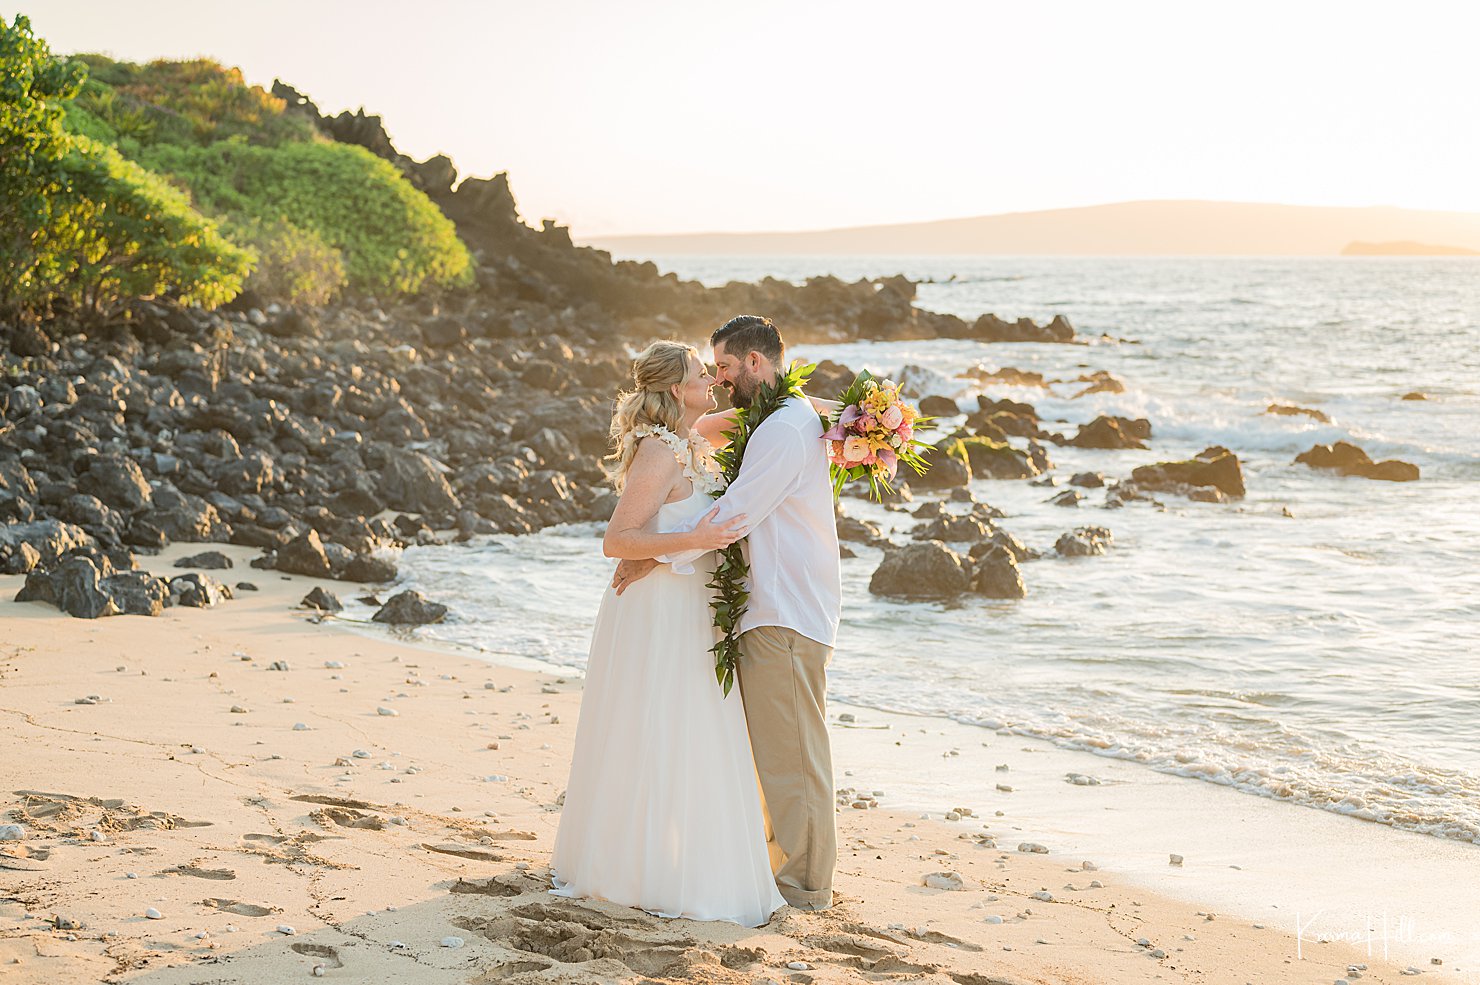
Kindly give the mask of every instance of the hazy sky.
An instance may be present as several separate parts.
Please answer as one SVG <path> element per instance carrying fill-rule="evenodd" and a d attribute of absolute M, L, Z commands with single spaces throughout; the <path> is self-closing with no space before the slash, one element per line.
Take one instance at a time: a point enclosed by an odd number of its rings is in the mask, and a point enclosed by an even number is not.
<path fill-rule="evenodd" d="M 507 170 L 525 220 L 556 217 L 580 234 L 816 228 L 932 219 L 1150 198 L 1193 198 L 1480 211 L 1480 90 L 1474 70 L 1480 3 L 1451 2 L 1164 2 L 873 2 L 646 0 L 488 2 L 344 0 L 38 0 L 20 8 L 58 52 L 101 51 L 132 60 L 207 55 L 242 68 L 249 82 L 289 81 L 330 113 L 363 107 L 382 116 L 398 148 L 418 159 L 444 151 L 466 176 Z"/>

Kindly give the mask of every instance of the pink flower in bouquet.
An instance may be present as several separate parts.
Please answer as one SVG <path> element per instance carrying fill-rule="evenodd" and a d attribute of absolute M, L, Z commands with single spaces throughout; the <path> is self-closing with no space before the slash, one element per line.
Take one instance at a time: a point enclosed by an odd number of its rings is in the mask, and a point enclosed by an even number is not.
<path fill-rule="evenodd" d="M 907 442 L 913 438 L 914 430 L 913 425 L 906 423 L 899 428 L 896 432 L 902 441 Z"/>
<path fill-rule="evenodd" d="M 850 425 L 861 417 L 862 413 L 856 405 L 848 405 L 842 409 L 838 422 L 823 434 L 823 438 L 833 441 L 843 441 L 846 437 Z"/>
<path fill-rule="evenodd" d="M 860 434 L 866 434 L 874 429 L 876 423 L 874 417 L 867 415 L 861 417 L 853 428 Z"/>
<path fill-rule="evenodd" d="M 884 468 L 891 479 L 895 477 L 898 469 L 898 458 L 896 453 L 892 449 L 885 448 L 879 450 L 876 454 L 877 460 Z"/>
<path fill-rule="evenodd" d="M 904 418 L 903 412 L 898 404 L 894 404 L 884 411 L 880 419 L 884 428 L 892 431 L 899 427 L 903 422 Z"/>
<path fill-rule="evenodd" d="M 860 436 L 849 436 L 844 443 L 843 456 L 847 465 L 858 465 L 871 453 L 868 440 Z"/>

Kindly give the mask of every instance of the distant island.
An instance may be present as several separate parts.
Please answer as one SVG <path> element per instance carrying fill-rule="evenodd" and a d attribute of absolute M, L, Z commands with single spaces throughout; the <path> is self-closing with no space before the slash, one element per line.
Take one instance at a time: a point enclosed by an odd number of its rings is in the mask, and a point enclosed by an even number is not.
<path fill-rule="evenodd" d="M 983 254 L 1092 255 L 1282 255 L 1337 256 L 1356 243 L 1451 243 L 1456 250 L 1480 251 L 1480 213 L 1411 210 L 1385 206 L 1356 208 L 1187 200 L 1125 202 L 1086 207 L 1012 213 L 924 222 L 811 231 L 637 235 L 578 237 L 579 241 L 629 258 L 683 254 L 857 255 L 979 255 Z"/>
<path fill-rule="evenodd" d="M 1480 256 L 1480 250 L 1457 246 L 1429 244 L 1406 241 L 1376 242 L 1354 241 L 1342 249 L 1341 255 L 1348 256 Z"/>

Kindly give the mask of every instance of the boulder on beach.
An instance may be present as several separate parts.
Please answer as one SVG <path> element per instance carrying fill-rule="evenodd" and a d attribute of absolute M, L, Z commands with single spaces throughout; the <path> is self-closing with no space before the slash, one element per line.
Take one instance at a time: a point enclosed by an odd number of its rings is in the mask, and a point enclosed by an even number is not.
<path fill-rule="evenodd" d="M 95 496 L 106 505 L 124 513 L 132 513 L 147 509 L 152 503 L 152 491 L 137 461 L 120 455 L 99 455 L 91 459 L 86 470 L 78 479 L 78 487 L 81 491 Z"/>
<path fill-rule="evenodd" d="M 922 400 L 933 396 L 950 399 L 962 389 L 959 384 L 937 371 L 920 366 L 911 364 L 901 368 L 893 378 L 898 385 L 900 393 L 907 398 Z"/>
<path fill-rule="evenodd" d="M 1144 449 L 1151 435 L 1151 423 L 1147 420 L 1102 415 L 1095 418 L 1092 422 L 1080 426 L 1077 434 L 1065 443 L 1075 447 L 1095 449 Z"/>
<path fill-rule="evenodd" d="M 1187 493 L 1190 487 L 1213 487 L 1230 497 L 1241 498 L 1246 493 L 1240 461 L 1234 453 L 1220 446 L 1212 446 L 1200 452 L 1194 459 L 1174 462 L 1163 462 L 1133 469 L 1131 480 L 1142 489 Z"/>
<path fill-rule="evenodd" d="M 419 591 L 409 589 L 392 596 L 372 617 L 372 621 L 395 625 L 421 625 L 439 622 L 449 613 L 448 606 L 428 601 Z"/>
<path fill-rule="evenodd" d="M 169 581 L 170 597 L 174 604 L 187 607 L 206 608 L 213 607 L 223 600 L 233 598 L 231 589 L 209 575 L 193 572 L 173 578 Z"/>
<path fill-rule="evenodd" d="M 71 556 L 64 559 L 51 573 L 34 570 L 28 573 L 25 583 L 15 597 L 15 601 L 44 601 L 75 617 L 92 619 L 120 614 L 122 610 L 103 587 L 102 577 L 112 574 L 111 565 L 104 560 L 102 570 L 92 558 L 81 556 Z"/>
<path fill-rule="evenodd" d="M 809 394 L 829 399 L 835 399 L 845 392 L 855 380 L 857 375 L 852 369 L 831 360 L 824 359 L 817 363 L 807 383 L 806 390 Z"/>
<path fill-rule="evenodd" d="M 209 551 L 181 558 L 175 562 L 175 567 L 182 568 L 196 568 L 214 570 L 228 569 L 234 566 L 231 559 L 220 551 Z"/>
<path fill-rule="evenodd" d="M 158 616 L 170 602 L 171 590 L 169 582 L 144 571 L 131 570 L 116 573 L 102 580 L 102 587 L 123 614 L 136 615 Z"/>
<path fill-rule="evenodd" d="M 1001 440 L 1008 435 L 1033 438 L 1039 436 L 1041 429 L 1037 412 L 1031 404 L 1003 399 L 993 401 L 978 395 L 978 409 L 967 417 L 965 425 L 968 429 L 980 435 Z"/>
<path fill-rule="evenodd" d="M 994 441 L 980 435 L 954 439 L 947 447 L 952 457 L 966 461 L 974 478 L 1015 479 L 1030 478 L 1042 472 L 1029 455 L 1012 447 L 1004 441 Z"/>
<path fill-rule="evenodd" d="M 960 414 L 960 409 L 956 401 L 949 397 L 931 394 L 926 396 L 920 400 L 918 409 L 923 416 L 938 418 L 956 416 Z"/>
<path fill-rule="evenodd" d="M 1330 423 L 1330 417 L 1320 410 L 1285 404 L 1271 403 L 1266 409 L 1264 413 L 1277 416 L 1306 416 L 1322 423 Z"/>
<path fill-rule="evenodd" d="M 1062 315 L 1056 315 L 1048 324 L 1040 326 L 1027 318 L 1020 318 L 1013 322 L 1008 322 L 991 313 L 979 317 L 971 326 L 971 336 L 987 342 L 1026 342 L 1069 343 L 1074 340 L 1074 329 Z"/>
<path fill-rule="evenodd" d="M 315 609 L 321 612 L 338 612 L 343 610 L 343 605 L 336 595 L 321 586 L 317 586 L 300 601 L 300 607 Z"/>
<path fill-rule="evenodd" d="M 994 544 L 977 559 L 970 577 L 971 591 L 989 598 L 1008 599 L 1025 598 L 1026 589 L 1014 552 L 1003 546 Z"/>
<path fill-rule="evenodd" d="M 1124 383 L 1105 370 L 1100 370 L 1089 374 L 1082 374 L 1073 382 L 1080 382 L 1090 384 L 1083 389 L 1073 394 L 1071 399 L 1076 399 L 1098 393 L 1108 393 L 1117 394 L 1126 391 Z"/>
<path fill-rule="evenodd" d="M 445 474 L 436 462 L 421 452 L 397 449 L 393 449 L 387 454 L 385 463 L 380 473 L 379 493 L 390 508 L 419 513 L 446 513 L 455 514 L 460 507 L 459 499 L 453 491 Z"/>
<path fill-rule="evenodd" d="M 6 574 L 23 574 L 37 567 L 51 567 L 63 555 L 75 548 L 93 545 L 93 539 L 81 528 L 73 524 L 51 519 L 0 525 L 0 566 Z"/>
<path fill-rule="evenodd" d="M 942 513 L 919 526 L 912 532 L 913 539 L 918 540 L 954 543 L 975 543 L 983 540 L 990 535 L 991 529 L 989 524 L 975 516 L 966 516 Z"/>
<path fill-rule="evenodd" d="M 396 580 L 398 571 L 395 561 L 367 554 L 354 557 L 345 567 L 340 576 L 340 580 L 367 583 L 383 583 Z"/>
<path fill-rule="evenodd" d="M 332 576 L 332 565 L 317 531 L 311 528 L 304 533 L 288 542 L 277 551 L 275 569 L 288 573 L 325 578 Z"/>
<path fill-rule="evenodd" d="M 908 486 L 912 492 L 953 489 L 967 486 L 972 478 L 968 466 L 960 459 L 950 454 L 949 445 L 945 446 L 926 446 L 919 449 L 920 454 L 929 467 L 924 474 L 916 473 L 912 468 L 901 466 L 897 478 L 898 484 Z"/>
<path fill-rule="evenodd" d="M 1113 542 L 1113 536 L 1108 528 L 1098 526 L 1078 527 L 1060 536 L 1055 544 L 1055 552 L 1062 557 L 1079 557 L 1104 555 Z"/>
<path fill-rule="evenodd" d="M 885 540 L 881 529 L 876 523 L 847 515 L 838 508 L 836 518 L 837 533 L 840 542 L 850 542 L 874 545 Z"/>
<path fill-rule="evenodd" d="M 1417 481 L 1420 477 L 1420 471 L 1417 466 L 1398 460 L 1374 462 L 1362 448 L 1344 441 L 1339 441 L 1331 445 L 1317 445 L 1297 456 L 1295 462 L 1315 468 L 1335 470 L 1340 474 L 1389 481 Z"/>
<path fill-rule="evenodd" d="M 887 551 L 883 560 L 870 578 L 869 589 L 872 594 L 913 599 L 949 599 L 961 594 L 970 586 L 971 570 L 967 560 L 938 541 L 929 541 Z"/>

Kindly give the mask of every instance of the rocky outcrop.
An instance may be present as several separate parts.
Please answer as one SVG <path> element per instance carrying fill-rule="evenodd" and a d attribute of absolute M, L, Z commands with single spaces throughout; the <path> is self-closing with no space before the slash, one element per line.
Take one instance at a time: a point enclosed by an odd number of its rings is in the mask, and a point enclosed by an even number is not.
<path fill-rule="evenodd" d="M 1198 486 L 1212 488 L 1229 497 L 1242 498 L 1246 492 L 1240 461 L 1234 453 L 1220 446 L 1212 446 L 1202 451 L 1193 459 L 1175 462 L 1164 462 L 1136 468 L 1132 471 L 1131 481 L 1143 489 L 1187 493 Z"/>
<path fill-rule="evenodd" d="M 1071 399 L 1079 399 L 1093 394 L 1104 393 L 1116 394 L 1124 392 L 1126 388 L 1123 382 L 1116 378 L 1107 371 L 1101 370 L 1093 373 L 1082 374 L 1073 381 L 1089 384 L 1081 390 L 1073 394 Z"/>
<path fill-rule="evenodd" d="M 914 600 L 948 600 L 970 592 L 993 598 L 1023 598 L 1026 593 L 1015 553 L 1004 544 L 984 543 L 980 550 L 966 555 L 959 554 L 938 541 L 926 541 L 888 551 L 871 578 L 868 590 L 877 595 Z"/>
<path fill-rule="evenodd" d="M 957 439 L 949 446 L 951 457 L 967 460 L 973 478 L 1016 479 L 1030 478 L 1039 474 L 1044 470 L 1029 454 L 1012 447 L 1005 441 L 996 441 L 980 436 L 970 436 Z"/>
<path fill-rule="evenodd" d="M 408 589 L 393 596 L 371 617 L 374 622 L 395 625 L 421 625 L 439 622 L 449 613 L 448 606 L 428 601 L 419 591 Z"/>
<path fill-rule="evenodd" d="M 1039 325 L 1026 318 L 1020 318 L 1010 323 L 993 314 L 986 314 L 979 317 L 972 325 L 968 337 L 987 342 L 1025 342 L 1070 343 L 1075 341 L 1075 331 L 1064 316 L 1055 316 L 1047 325 Z"/>
<path fill-rule="evenodd" d="M 1264 413 L 1277 416 L 1306 416 L 1322 423 L 1331 423 L 1328 415 L 1320 410 L 1291 405 L 1272 403 L 1266 409 Z"/>
<path fill-rule="evenodd" d="M 1145 449 L 1151 436 L 1151 423 L 1147 420 L 1101 415 L 1086 425 L 1081 425 L 1076 435 L 1064 443 L 1075 447 L 1095 449 Z"/>
<path fill-rule="evenodd" d="M 1105 555 L 1113 542 L 1113 536 L 1108 528 L 1096 526 L 1077 528 L 1060 536 L 1056 542 L 1054 550 L 1060 557 L 1080 557 Z"/>
<path fill-rule="evenodd" d="M 972 568 L 961 556 L 936 540 L 910 545 L 887 552 L 883 560 L 871 577 L 869 589 L 872 594 L 912 599 L 950 599 L 970 588 Z"/>
<path fill-rule="evenodd" d="M 92 619 L 120 614 L 122 610 L 114 601 L 102 584 L 103 576 L 112 574 L 111 566 L 105 562 L 101 567 L 93 558 L 82 556 L 69 556 L 50 573 L 34 570 L 27 575 L 26 582 L 14 598 L 16 602 L 39 601 L 48 603 L 75 617 Z"/>
<path fill-rule="evenodd" d="M 1333 470 L 1343 475 L 1356 476 L 1385 481 L 1417 481 L 1420 477 L 1420 471 L 1417 466 L 1399 460 L 1373 461 L 1362 448 L 1347 442 L 1339 441 L 1332 445 L 1317 445 L 1297 456 L 1294 462 L 1316 468 Z"/>
<path fill-rule="evenodd" d="M 397 152 L 379 118 L 361 111 L 326 118 L 303 94 L 280 82 L 273 91 L 330 138 L 358 145 L 396 165 L 450 217 L 476 256 L 475 285 L 433 297 L 351 297 L 324 308 L 282 307 L 247 294 L 211 313 L 158 298 L 138 299 L 106 327 L 86 325 L 65 314 L 0 335 L 7 366 L 0 392 L 0 568 L 9 573 L 50 572 L 70 548 L 89 544 L 150 554 L 178 542 L 229 542 L 262 550 L 252 566 L 374 581 L 393 581 L 396 567 L 382 553 L 435 539 L 533 531 L 555 524 L 608 519 L 614 501 L 597 464 L 605 452 L 612 394 L 627 381 L 630 351 L 657 336 L 701 340 L 732 315 L 750 310 L 774 317 L 792 344 L 894 339 L 1073 340 L 1074 330 L 1061 317 L 1045 325 L 986 316 L 973 322 L 915 307 L 916 285 L 906 277 L 811 278 L 799 285 L 775 279 L 713 288 L 570 242 L 569 230 L 553 222 L 531 229 L 520 217 L 507 175 L 463 179 L 444 157 L 417 162 Z M 917 489 L 960 490 L 971 477 L 965 462 L 942 459 L 929 478 L 900 475 Z M 986 436 L 1038 435 L 1037 418 L 998 408 Z M 854 379 L 847 367 L 824 363 L 814 377 L 812 392 L 832 397 Z M 160 587 L 132 577 L 136 610 L 170 603 Z M 104 608 L 83 591 L 75 609 Z M 212 590 L 204 584 L 189 592 L 209 601 Z"/>
<path fill-rule="evenodd" d="M 978 557 L 971 576 L 971 590 L 984 597 L 1000 599 L 1018 599 L 1026 597 L 1026 588 L 1014 552 L 1002 546 L 993 545 Z"/>
<path fill-rule="evenodd" d="M 928 464 L 928 470 L 923 474 L 918 474 L 911 468 L 902 466 L 898 472 L 897 483 L 907 486 L 911 492 L 947 490 L 966 487 L 970 483 L 971 474 L 967 466 L 959 459 L 949 454 L 947 449 L 936 446 L 927 446 L 920 449 L 921 458 Z"/>
<path fill-rule="evenodd" d="M 0 564 L 5 574 L 24 574 L 36 568 L 50 568 L 65 554 L 77 548 L 91 546 L 94 540 L 80 527 L 53 519 L 0 525 Z"/>

